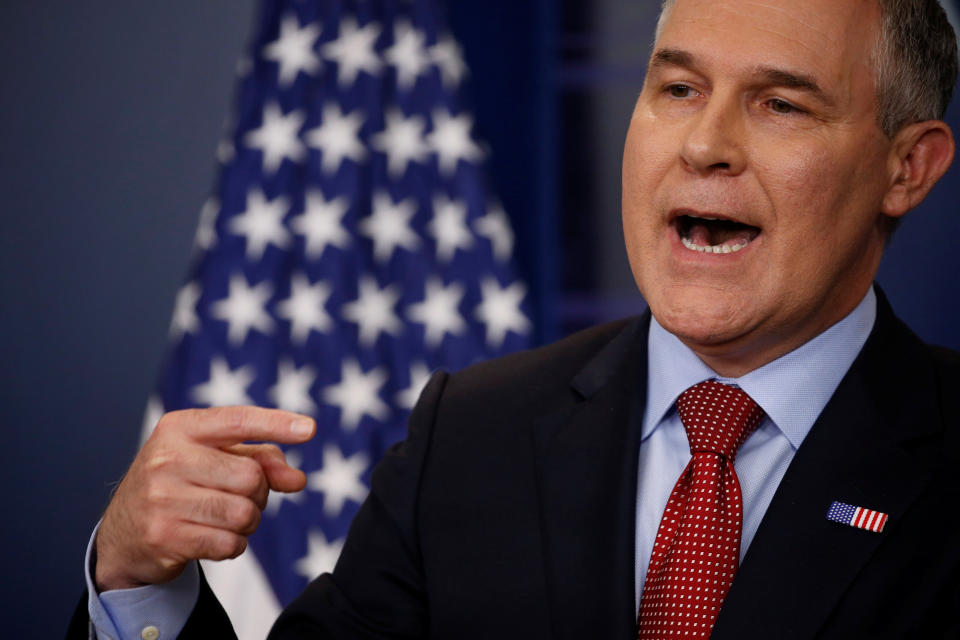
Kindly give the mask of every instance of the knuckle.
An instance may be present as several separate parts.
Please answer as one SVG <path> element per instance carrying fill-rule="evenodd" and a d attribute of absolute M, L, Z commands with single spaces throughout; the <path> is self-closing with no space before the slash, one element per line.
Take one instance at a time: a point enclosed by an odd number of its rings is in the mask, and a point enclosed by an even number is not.
<path fill-rule="evenodd" d="M 256 461 L 249 458 L 242 457 L 238 458 L 236 467 L 233 471 L 234 479 L 244 493 L 251 494 L 258 489 L 264 480 L 262 470 L 260 466 Z"/>
<path fill-rule="evenodd" d="M 174 467 L 178 464 L 180 457 L 175 449 L 163 449 L 158 451 L 154 451 L 149 454 L 144 462 L 144 470 L 149 474 L 161 473 Z"/>
<path fill-rule="evenodd" d="M 244 428 L 248 426 L 252 419 L 252 414 L 253 408 L 248 406 L 242 406 L 233 408 L 235 413 L 234 418 L 239 427 Z"/>
<path fill-rule="evenodd" d="M 156 438 L 160 437 L 170 429 L 171 422 L 176 422 L 176 412 L 163 414 L 157 422 L 152 433 L 151 437 Z"/>
<path fill-rule="evenodd" d="M 158 518 L 151 518 L 145 523 L 141 537 L 144 544 L 150 549 L 155 550 L 159 550 L 163 549 L 166 543 L 170 538 L 166 524 L 164 521 Z"/>
<path fill-rule="evenodd" d="M 243 437 L 255 422 L 254 413 L 257 409 L 256 407 L 246 406 L 224 406 L 222 407 L 214 407 L 207 409 L 202 409 L 205 413 L 205 421 L 214 424 L 229 428 L 231 432 Z"/>
<path fill-rule="evenodd" d="M 245 438 L 251 435 L 252 431 L 256 430 L 259 417 L 263 409 L 253 406 L 239 406 L 233 408 L 234 412 L 234 420 L 236 428 L 239 434 Z"/>
<path fill-rule="evenodd" d="M 270 490 L 268 486 L 265 485 L 259 489 L 252 498 L 255 503 L 260 511 L 266 508 L 267 503 L 269 499 Z"/>
<path fill-rule="evenodd" d="M 234 530 L 242 532 L 253 532 L 259 523 L 260 517 L 260 512 L 254 503 L 246 499 L 241 499 L 231 508 L 230 520 Z"/>
<path fill-rule="evenodd" d="M 166 572 L 172 571 L 182 565 L 182 561 L 170 556 L 162 556 L 157 559 L 157 563 L 162 570 Z"/>
<path fill-rule="evenodd" d="M 246 537 L 240 536 L 236 536 L 233 545 L 233 547 L 230 553 L 227 557 L 230 558 L 234 558 L 240 555 L 245 551 L 248 542 Z"/>
<path fill-rule="evenodd" d="M 262 445 L 264 454 L 268 456 L 284 460 L 285 456 L 282 449 L 278 446 L 274 444 L 270 443 L 266 443 Z"/>
<path fill-rule="evenodd" d="M 174 430 L 183 423 L 188 422 L 193 410 L 176 410 L 164 414 L 157 423 L 153 433 L 159 436 L 163 435 L 172 430 Z"/>
<path fill-rule="evenodd" d="M 146 506 L 154 509 L 166 507 L 170 505 L 172 498 L 172 493 L 165 483 L 156 481 L 148 481 L 143 492 L 143 499 Z"/>
<path fill-rule="evenodd" d="M 206 547 L 204 555 L 215 560 L 220 560 L 237 557 L 246 549 L 247 543 L 246 537 L 227 531 L 221 530 L 210 536 L 205 546 Z"/>

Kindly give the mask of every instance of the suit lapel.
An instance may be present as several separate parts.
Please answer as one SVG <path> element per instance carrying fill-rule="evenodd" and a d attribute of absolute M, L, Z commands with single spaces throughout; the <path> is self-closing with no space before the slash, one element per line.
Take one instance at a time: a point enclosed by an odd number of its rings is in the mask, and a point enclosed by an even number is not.
<path fill-rule="evenodd" d="M 886 529 L 890 530 L 931 479 L 924 461 L 933 440 L 927 437 L 939 428 L 932 368 L 919 341 L 894 316 L 881 295 L 877 323 L 869 340 L 797 452 L 766 513 L 725 602 L 714 630 L 712 638 L 813 638 L 860 571 L 884 539 L 884 533 L 869 532 L 826 520 L 826 512 L 834 499 L 890 514 Z"/>
<path fill-rule="evenodd" d="M 639 445 L 646 363 L 646 339 L 649 315 L 629 324 L 572 380 L 570 400 L 538 421 L 534 433 L 542 535 L 554 638 L 583 638 L 587 637 L 630 638 L 635 634 L 634 587 L 634 544 L 637 449 Z"/>

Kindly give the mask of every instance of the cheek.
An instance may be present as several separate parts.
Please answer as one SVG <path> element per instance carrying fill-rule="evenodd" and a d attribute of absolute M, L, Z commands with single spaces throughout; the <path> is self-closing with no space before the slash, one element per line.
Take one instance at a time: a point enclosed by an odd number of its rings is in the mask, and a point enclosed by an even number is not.
<path fill-rule="evenodd" d="M 655 183 L 673 160 L 677 159 L 680 136 L 673 132 L 641 106 L 637 108 L 631 120 L 625 143 L 623 159 L 624 186 L 629 182 L 638 186 L 648 188 Z"/>
<path fill-rule="evenodd" d="M 622 186 L 623 214 L 625 222 L 647 214 L 656 210 L 659 202 L 663 201 L 666 196 L 667 183 L 665 179 L 671 168 L 677 161 L 678 155 L 676 150 L 671 149 L 671 138 L 655 128 L 646 126 L 644 121 L 635 117 L 628 133 L 624 150 L 622 170 Z"/>
<path fill-rule="evenodd" d="M 846 208 L 845 202 L 856 188 L 856 172 L 855 165 L 838 161 L 837 154 L 829 152 L 820 145 L 784 147 L 759 155 L 755 165 L 764 190 L 771 203 L 774 213 L 774 229 L 782 233 L 805 236 L 803 241 L 808 242 L 817 237 L 817 242 L 829 242 L 837 221 L 838 213 Z"/>
<path fill-rule="evenodd" d="M 635 117 L 628 133 L 624 149 L 622 174 L 622 214 L 623 236 L 628 259 L 634 279 L 641 291 L 645 289 L 644 284 L 653 278 L 657 261 L 650 258 L 657 249 L 656 240 L 658 233 L 659 209 L 657 203 L 661 198 L 660 190 L 663 184 L 669 156 L 649 127 L 644 127 L 642 121 Z"/>
<path fill-rule="evenodd" d="M 648 168 L 644 161 L 647 152 L 644 146 L 644 142 L 636 124 L 632 124 L 627 136 L 624 150 L 622 167 L 623 175 L 623 190 L 624 204 L 632 204 L 634 199 L 643 192 L 645 180 L 645 172 Z"/>
<path fill-rule="evenodd" d="M 645 135 L 643 129 L 634 121 L 628 133 L 624 150 L 622 170 L 622 212 L 625 234 L 629 242 L 636 241 L 637 228 L 649 213 L 654 197 L 654 190 L 657 181 L 655 163 L 651 162 L 653 146 Z"/>
<path fill-rule="evenodd" d="M 874 156 L 879 152 L 870 145 L 843 145 L 836 142 L 832 145 L 821 144 L 796 146 L 769 153 L 761 164 L 756 165 L 775 214 L 773 230 L 777 239 L 771 246 L 778 256 L 775 261 L 792 274 L 790 279 L 800 282 L 824 282 L 837 280 L 841 273 L 858 267 L 873 254 L 866 249 L 876 244 L 879 200 L 882 196 L 884 177 L 875 167 L 884 165 Z"/>

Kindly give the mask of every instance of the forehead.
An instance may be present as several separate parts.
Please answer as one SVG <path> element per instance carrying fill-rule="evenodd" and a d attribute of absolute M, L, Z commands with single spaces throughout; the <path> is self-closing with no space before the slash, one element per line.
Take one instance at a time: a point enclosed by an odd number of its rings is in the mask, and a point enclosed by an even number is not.
<path fill-rule="evenodd" d="M 856 84 L 856 76 L 865 74 L 872 80 L 874 67 L 872 55 L 879 31 L 880 13 L 876 0 L 675 0 L 663 23 L 655 49 L 676 49 L 691 53 L 698 60 L 710 60 L 730 68 L 763 66 L 793 69 L 816 76 L 829 85 L 838 86 Z"/>

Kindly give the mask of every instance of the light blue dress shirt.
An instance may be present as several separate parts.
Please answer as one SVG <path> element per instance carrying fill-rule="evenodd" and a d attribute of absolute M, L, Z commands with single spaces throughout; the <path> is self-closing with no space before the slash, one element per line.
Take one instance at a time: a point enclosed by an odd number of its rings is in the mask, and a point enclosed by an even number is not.
<path fill-rule="evenodd" d="M 718 375 L 677 338 L 652 319 L 648 339 L 647 402 L 643 418 L 639 456 L 636 522 L 635 571 L 635 595 L 638 608 L 650 558 L 661 518 L 675 483 L 691 458 L 687 436 L 674 405 L 678 395 L 693 385 L 711 379 L 741 387 L 767 414 L 757 429 L 739 449 L 734 465 L 741 487 L 743 502 L 743 522 L 740 559 L 744 557 L 776 490 L 797 450 L 867 340 L 876 319 L 876 297 L 872 287 L 857 307 L 843 319 L 799 348 L 738 378 L 725 378 Z"/>
<path fill-rule="evenodd" d="M 858 306 L 848 316 L 806 344 L 772 362 L 741 377 L 732 380 L 719 376 L 676 338 L 652 319 L 648 339 L 648 377 L 639 456 L 636 522 L 636 601 L 637 609 L 659 523 L 673 486 L 690 459 L 688 440 L 673 404 L 682 391 L 704 380 L 713 379 L 739 386 L 765 410 L 767 416 L 741 447 L 734 465 L 741 485 L 744 512 L 741 551 L 743 557 L 793 456 L 864 344 L 875 322 L 876 300 L 872 287 Z M 89 593 L 88 610 L 97 639 L 139 640 L 144 627 L 155 626 L 160 632 L 159 638 L 176 638 L 196 603 L 199 591 L 198 563 L 192 562 L 178 579 L 166 584 L 105 592 L 97 596 L 89 570 L 95 530 L 89 542 L 85 566 Z"/>
<path fill-rule="evenodd" d="M 100 640 L 142 640 L 144 628 L 155 627 L 161 639 L 176 638 L 185 624 L 199 597 L 199 571 L 197 561 L 191 562 L 178 578 L 166 583 L 127 589 L 119 589 L 97 594 L 90 571 L 93 546 L 99 526 L 98 522 L 88 543 L 85 560 L 85 571 L 88 594 L 88 610 L 91 626 L 91 637 Z"/>

